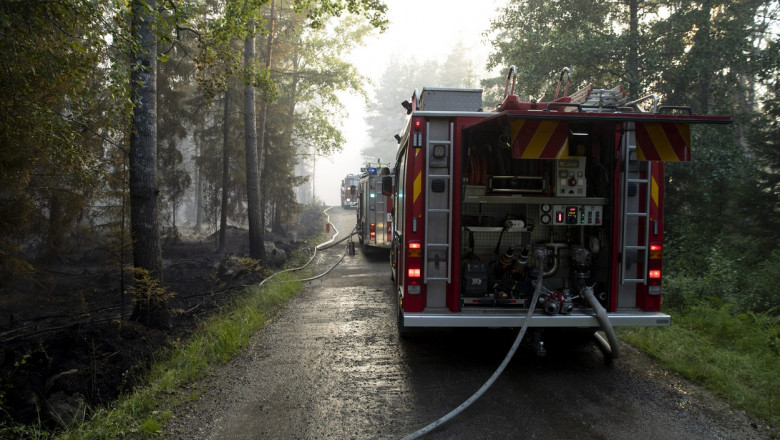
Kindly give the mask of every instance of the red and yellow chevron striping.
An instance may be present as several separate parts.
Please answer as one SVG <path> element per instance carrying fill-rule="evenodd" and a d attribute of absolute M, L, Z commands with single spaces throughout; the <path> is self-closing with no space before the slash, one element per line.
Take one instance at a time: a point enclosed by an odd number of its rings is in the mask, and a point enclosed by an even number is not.
<path fill-rule="evenodd" d="M 635 126 L 636 136 L 637 158 L 641 160 L 662 161 L 667 162 L 686 161 L 690 161 L 690 148 L 691 142 L 690 125 L 683 123 L 654 123 L 636 122 Z"/>
<path fill-rule="evenodd" d="M 568 122 L 564 121 L 533 119 L 516 119 L 511 121 L 511 127 L 512 157 L 526 159 L 541 159 L 568 158 Z"/>

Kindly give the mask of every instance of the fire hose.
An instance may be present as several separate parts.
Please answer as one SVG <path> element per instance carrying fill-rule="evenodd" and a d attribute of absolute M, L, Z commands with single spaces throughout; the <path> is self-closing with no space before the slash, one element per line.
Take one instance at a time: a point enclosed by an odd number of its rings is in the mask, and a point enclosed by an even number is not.
<path fill-rule="evenodd" d="M 535 255 L 539 267 L 537 269 L 538 275 L 535 289 L 524 321 L 517 337 L 503 361 L 489 379 L 470 397 L 460 405 L 444 416 L 421 429 L 404 438 L 403 440 L 410 440 L 417 439 L 446 423 L 466 409 L 483 395 L 493 384 L 502 373 L 517 350 L 523 338 L 535 309 L 540 295 L 544 270 L 544 261 L 548 251 L 544 248 L 536 248 Z"/>
<path fill-rule="evenodd" d="M 319 244 L 314 248 L 314 252 L 306 263 L 298 267 L 290 268 L 276 272 L 271 275 L 259 283 L 258 287 L 280 274 L 300 270 L 308 266 L 315 258 L 318 250 L 325 250 L 335 246 L 351 238 L 356 232 L 356 228 L 349 234 L 339 241 L 333 242 L 333 241 L 338 234 L 338 229 L 331 223 L 327 211 L 332 207 L 328 207 L 323 212 L 328 217 L 327 222 L 332 226 L 335 233 L 331 239 Z M 318 275 L 308 278 L 296 280 L 296 281 L 309 281 L 320 278 L 326 275 L 338 266 L 345 256 L 347 252 L 346 248 L 344 253 L 338 261 L 334 265 L 324 272 Z"/>
<path fill-rule="evenodd" d="M 592 286 L 587 286 L 580 290 L 580 295 L 584 297 L 596 313 L 596 317 L 601 325 L 604 332 L 607 337 L 607 342 L 598 333 L 594 333 L 596 339 L 599 343 L 606 351 L 610 359 L 614 359 L 619 357 L 619 347 L 617 337 L 613 327 L 607 315 L 606 309 L 599 303 L 594 294 Z"/>
<path fill-rule="evenodd" d="M 517 350 L 527 330 L 531 318 L 537 305 L 542 288 L 542 281 L 544 274 L 544 263 L 549 251 L 545 248 L 537 248 L 534 253 L 538 262 L 536 286 L 523 324 L 512 346 L 503 361 L 489 379 L 470 397 L 460 405 L 444 416 L 421 429 L 407 436 L 402 440 L 409 440 L 418 439 L 451 420 L 481 397 L 493 384 L 502 373 Z M 587 286 L 580 292 L 595 311 L 598 320 L 607 336 L 608 342 L 601 339 L 600 343 L 605 347 L 612 359 L 617 358 L 619 353 L 617 337 L 609 320 L 605 309 L 595 297 L 592 286 Z M 596 333 L 597 340 L 602 338 Z"/>
<path fill-rule="evenodd" d="M 535 287 L 524 322 L 509 351 L 499 366 L 485 383 L 470 397 L 460 405 L 442 417 L 417 431 L 407 436 L 402 440 L 412 440 L 420 438 L 448 422 L 470 406 L 483 395 L 495 382 L 502 373 L 516 352 L 526 332 L 538 302 L 542 288 L 542 281 L 545 274 L 544 263 L 549 251 L 543 247 L 534 249 L 534 257 L 538 263 Z M 604 341 L 597 333 L 596 336 L 612 358 L 617 358 L 619 353 L 617 338 L 606 311 L 596 299 L 591 286 L 587 286 L 580 291 L 596 313 L 597 318 L 609 341 Z M 314 253 L 307 263 L 300 267 L 293 268 L 278 272 L 265 280 L 261 284 L 280 273 L 302 269 L 310 264 L 315 257 L 318 249 L 323 250 L 337 245 L 350 238 L 355 234 L 355 230 L 339 241 L 331 243 L 338 233 L 334 225 L 335 234 L 331 239 L 315 247 Z M 335 268 L 343 259 L 347 252 L 346 250 L 340 259 L 329 269 L 323 273 L 313 277 L 304 279 L 299 281 L 308 281 L 323 277 Z"/>

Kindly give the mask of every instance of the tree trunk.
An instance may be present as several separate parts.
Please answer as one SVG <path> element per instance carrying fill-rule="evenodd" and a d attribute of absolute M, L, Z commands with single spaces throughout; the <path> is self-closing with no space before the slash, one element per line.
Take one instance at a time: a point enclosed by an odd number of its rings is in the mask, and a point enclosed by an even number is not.
<path fill-rule="evenodd" d="M 259 260 L 263 260 L 265 256 L 260 216 L 261 210 L 257 149 L 257 133 L 256 126 L 254 86 L 251 82 L 245 85 L 244 96 L 245 138 L 245 153 L 246 167 L 249 239 L 250 257 Z M 249 34 L 245 40 L 244 55 L 245 68 L 251 71 L 255 56 L 255 41 L 254 37 L 255 25 L 251 19 L 248 25 Z"/>
<path fill-rule="evenodd" d="M 268 167 L 268 157 L 270 148 L 266 147 L 261 150 L 261 152 L 264 156 L 259 161 L 263 168 L 261 168 L 261 198 L 262 202 L 261 207 L 261 223 L 263 231 L 266 231 L 268 225 L 267 220 L 267 211 L 273 202 L 269 194 L 269 185 L 266 181 L 269 172 Z"/>
<path fill-rule="evenodd" d="M 697 24 L 698 28 L 693 38 L 694 46 L 692 50 L 696 50 L 699 54 L 701 60 L 704 60 L 699 64 L 703 67 L 699 69 L 698 92 L 698 100 L 699 107 L 698 112 L 703 115 L 709 114 L 711 88 L 713 79 L 712 67 L 708 62 L 717 63 L 712 57 L 716 55 L 712 51 L 713 43 L 710 37 L 712 25 L 712 11 L 713 7 L 710 1 L 704 1 L 701 6 L 701 20 Z"/>
<path fill-rule="evenodd" d="M 131 90 L 134 107 L 130 139 L 129 166 L 129 184 L 131 211 L 131 234 L 133 241 L 133 261 L 135 267 L 146 270 L 156 279 L 162 281 L 162 263 L 158 222 L 157 203 L 158 191 L 156 185 L 156 49 L 157 41 L 151 12 L 155 9 L 154 0 L 135 0 L 131 2 L 132 14 L 132 35 L 138 46 L 132 60 L 134 64 L 131 75 Z M 170 327 L 170 317 L 165 299 L 152 299 L 148 301 L 137 301 L 132 318 L 150 327 L 165 328 Z"/>
<path fill-rule="evenodd" d="M 639 0 L 628 0 L 630 14 L 629 23 L 629 39 L 628 70 L 627 74 L 628 78 L 628 96 L 632 99 L 638 99 L 640 91 L 639 54 L 639 39 L 638 6 Z"/>
<path fill-rule="evenodd" d="M 282 209 L 280 206 L 280 202 L 274 202 L 273 219 L 273 224 L 272 222 L 273 231 L 282 235 L 286 234 L 286 229 L 282 221 L 282 215 L 281 217 Z"/>
<path fill-rule="evenodd" d="M 264 174 L 265 160 L 267 156 L 264 151 L 265 147 L 264 141 L 265 137 L 265 126 L 267 115 L 267 110 L 268 104 L 264 98 L 261 103 L 258 122 L 257 121 L 258 133 L 258 169 L 261 173 L 260 178 L 261 184 L 263 188 L 263 198 L 261 204 L 261 212 L 260 212 L 262 228 L 265 229 L 265 217 L 267 202 L 265 197 L 267 185 L 264 184 Z M 267 48 L 265 62 L 265 67 L 268 71 L 270 76 L 270 68 L 272 61 L 272 53 L 275 21 L 274 17 L 275 1 L 271 0 L 268 21 L 269 32 L 267 42 Z"/>
<path fill-rule="evenodd" d="M 229 175 L 229 153 L 228 149 L 229 145 L 229 125 L 230 86 L 228 85 L 225 91 L 223 113 L 223 158 L 222 181 L 222 191 L 220 215 L 219 245 L 218 252 L 223 252 L 225 247 L 227 224 L 227 212 L 228 206 L 229 184 L 230 180 Z"/>
<path fill-rule="evenodd" d="M 204 144 L 202 135 L 195 137 L 196 141 L 197 155 L 199 159 L 196 168 L 196 186 L 195 205 L 196 215 L 195 230 L 199 232 L 201 231 L 203 219 L 203 207 L 202 203 L 203 195 L 203 146 Z M 204 118 L 200 121 L 205 125 Z"/>
<path fill-rule="evenodd" d="M 63 261 L 60 255 L 60 249 L 61 241 L 64 231 L 63 225 L 64 221 L 62 214 L 62 206 L 60 198 L 56 189 L 52 189 L 48 198 L 48 208 L 49 214 L 48 229 L 42 255 L 42 261 L 51 262 L 58 260 L 61 262 Z"/>
<path fill-rule="evenodd" d="M 267 115 L 267 103 L 265 97 L 261 103 L 259 116 L 257 125 L 258 131 L 258 142 L 257 146 L 258 150 L 258 158 L 260 162 L 258 164 L 258 169 L 262 171 L 264 167 L 262 163 L 264 159 L 263 148 L 264 150 L 265 127 L 265 123 Z M 269 32 L 267 42 L 267 47 L 265 65 L 266 70 L 268 70 L 270 76 L 270 68 L 272 61 L 272 53 L 275 21 L 274 16 L 274 7 L 275 1 L 271 0 L 270 7 L 270 11 L 268 21 Z"/>

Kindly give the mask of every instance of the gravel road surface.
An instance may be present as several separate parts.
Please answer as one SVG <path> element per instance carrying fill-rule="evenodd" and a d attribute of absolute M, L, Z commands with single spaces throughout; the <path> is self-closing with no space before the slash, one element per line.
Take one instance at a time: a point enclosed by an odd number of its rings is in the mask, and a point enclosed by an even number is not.
<path fill-rule="evenodd" d="M 323 278 L 308 283 L 266 328 L 254 336 L 247 351 L 187 390 L 200 397 L 177 409 L 162 436 L 167 439 L 400 439 L 434 421 L 465 401 L 488 379 L 508 351 L 517 333 L 509 330 L 476 330 L 441 331 L 400 341 L 395 328 L 395 301 L 385 252 L 367 256 L 357 247 L 356 256 L 347 255 L 339 266 Z M 667 371 L 624 343 L 621 347 L 621 358 L 606 366 L 602 354 L 593 342 L 557 350 L 552 345 L 546 357 L 537 357 L 530 346 L 522 345 L 501 377 L 485 395 L 456 418 L 429 434 L 425 439 L 708 439 L 771 439 L 768 428 Z M 342 237 L 354 228 L 356 212 L 335 207 L 327 211 Z M 318 273 L 329 269 L 345 251 L 343 245 L 318 253 Z"/>

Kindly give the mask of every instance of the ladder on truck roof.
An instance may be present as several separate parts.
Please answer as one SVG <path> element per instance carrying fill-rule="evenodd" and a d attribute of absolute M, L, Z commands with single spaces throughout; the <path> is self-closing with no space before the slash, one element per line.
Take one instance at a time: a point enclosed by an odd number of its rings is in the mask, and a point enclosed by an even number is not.
<path fill-rule="evenodd" d="M 572 104 L 580 104 L 582 111 L 588 112 L 599 111 L 606 109 L 613 111 L 621 107 L 625 106 L 628 100 L 626 93 L 621 85 L 611 89 L 597 89 L 591 84 L 569 95 Z"/>
<path fill-rule="evenodd" d="M 647 284 L 647 271 L 649 255 L 650 216 L 651 190 L 651 161 L 637 161 L 636 150 L 635 122 L 626 122 L 622 145 L 623 154 L 622 205 L 622 235 L 621 239 L 622 259 L 620 274 L 621 284 L 634 283 Z M 635 238 L 628 235 L 629 221 L 636 225 L 638 230 L 640 220 L 644 222 L 641 234 L 637 229 L 635 244 L 628 244 L 629 240 Z M 628 272 L 629 266 L 642 262 L 643 274 L 641 278 L 636 275 L 631 276 Z M 638 196 L 641 190 L 644 194 L 644 200 L 638 200 L 635 204 L 631 204 L 630 197 Z M 635 206 L 635 210 L 631 210 Z"/>

